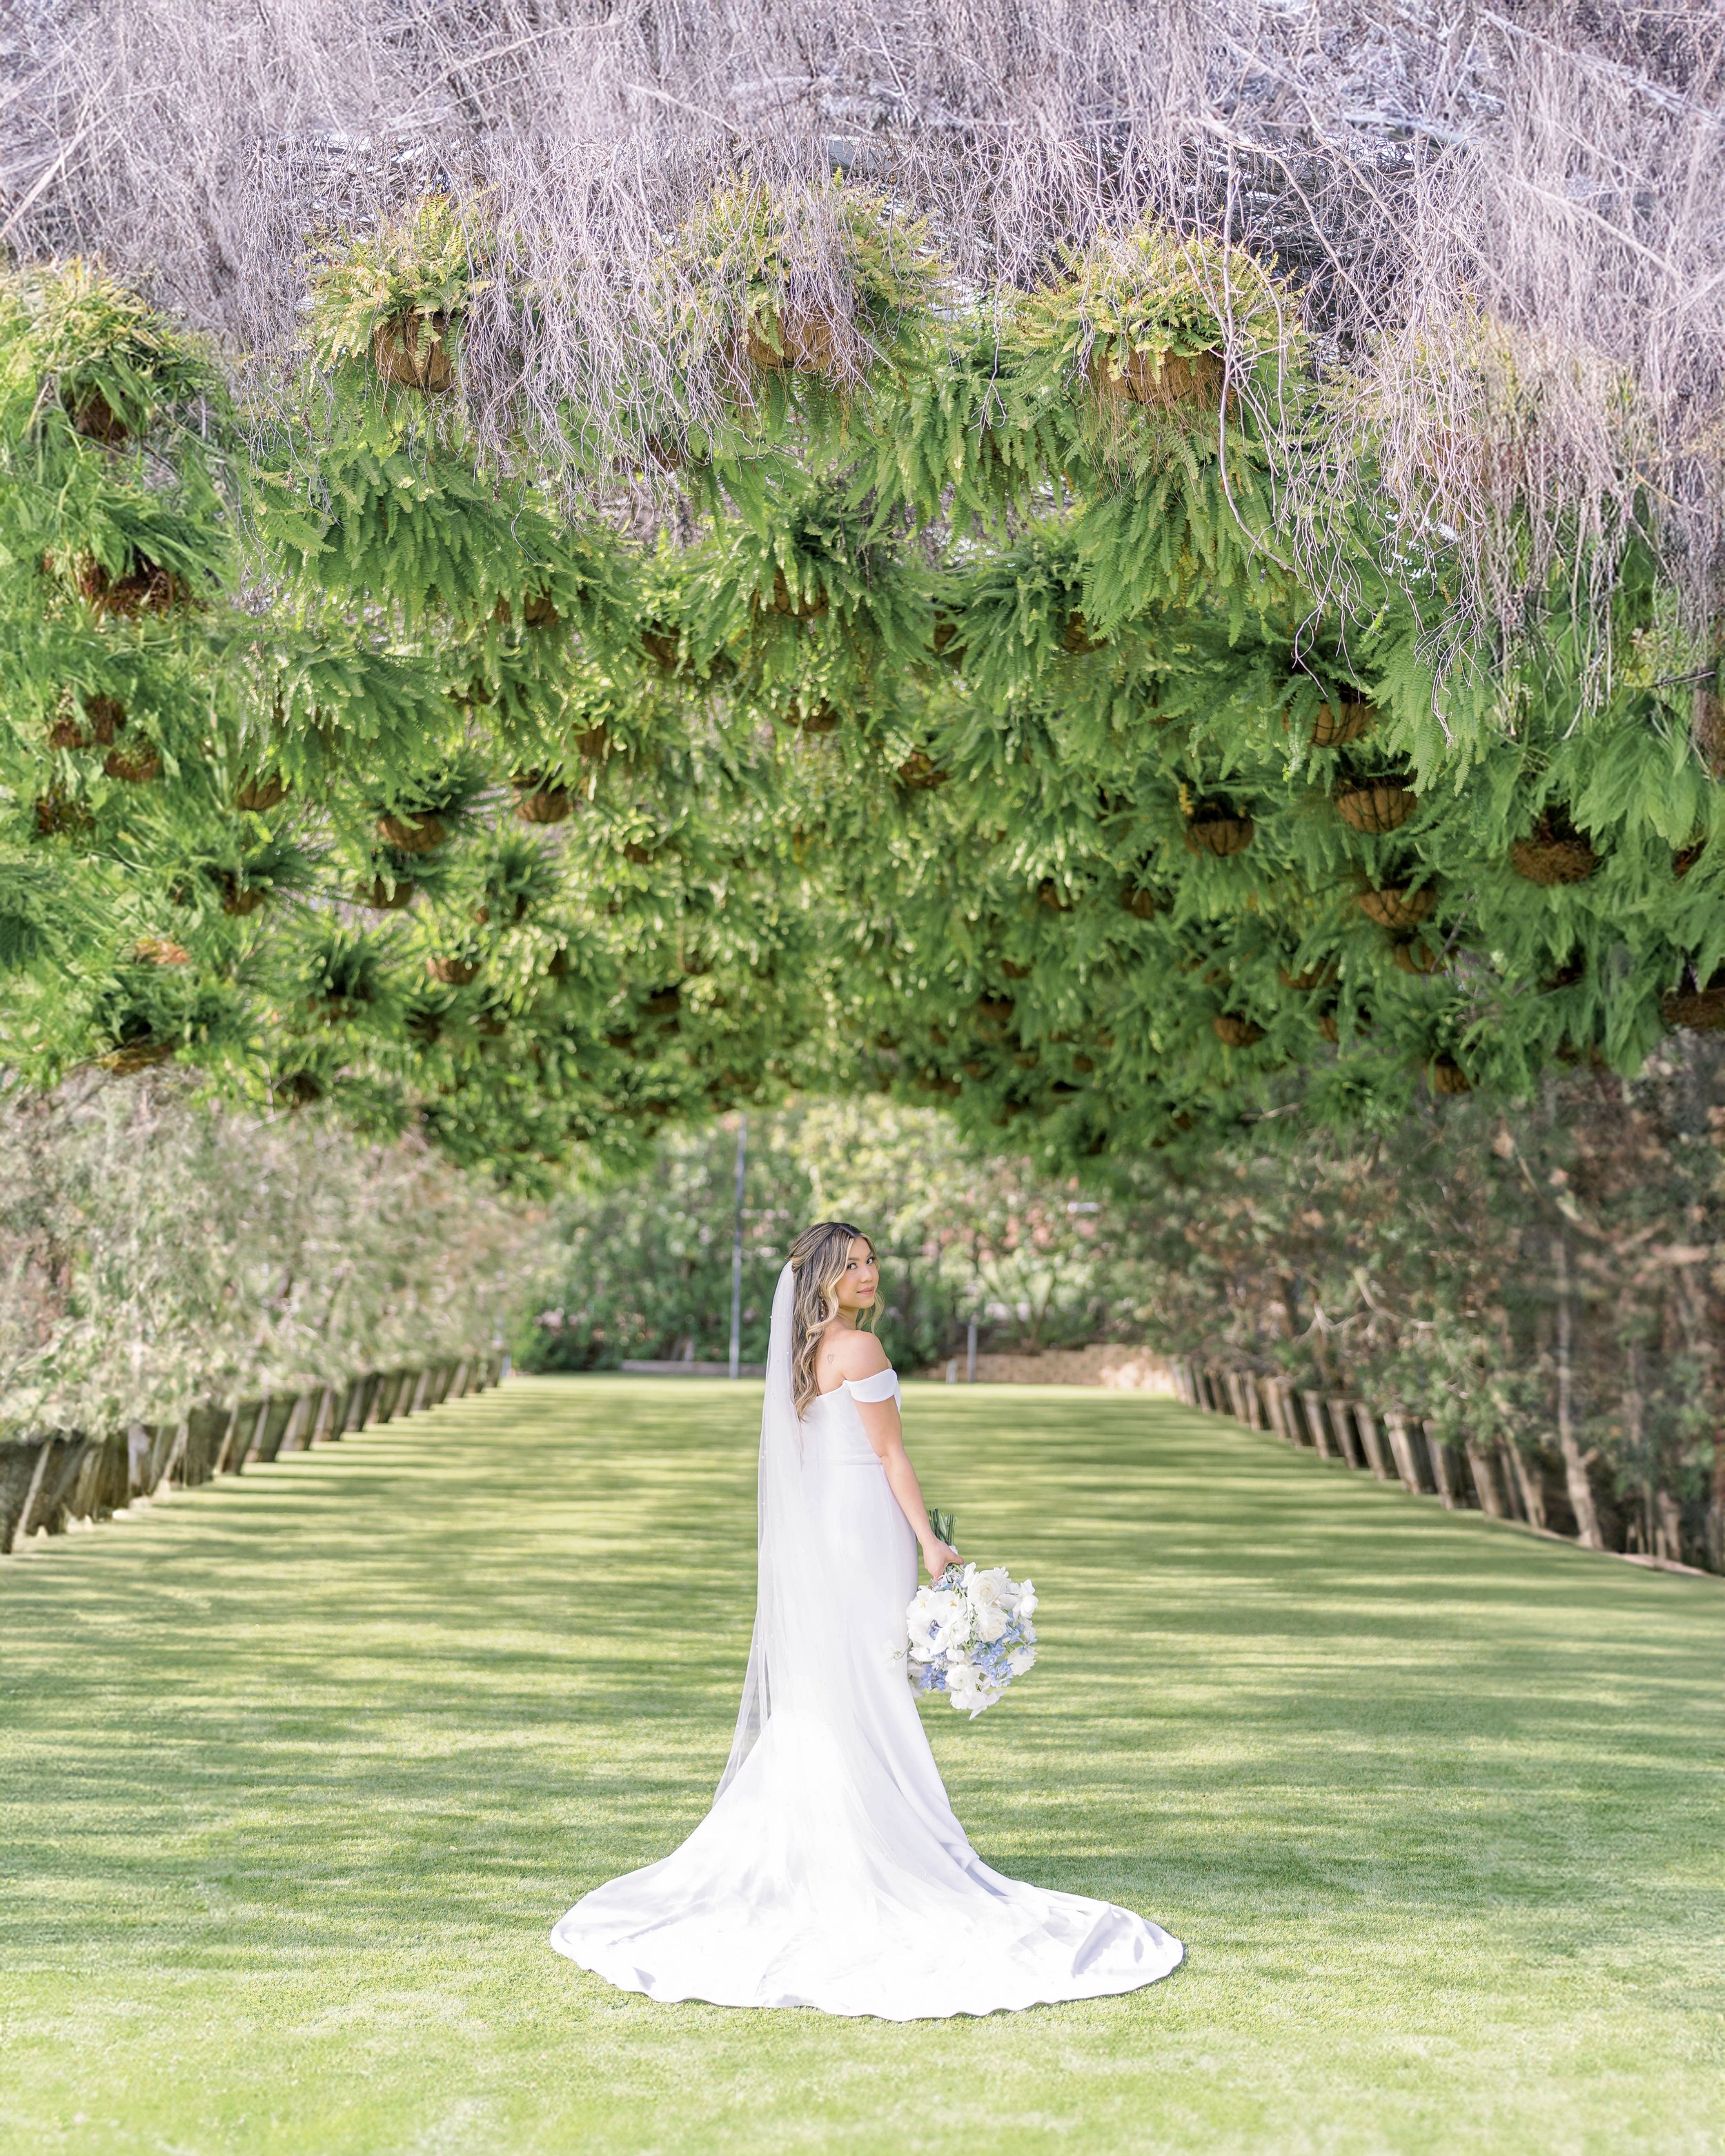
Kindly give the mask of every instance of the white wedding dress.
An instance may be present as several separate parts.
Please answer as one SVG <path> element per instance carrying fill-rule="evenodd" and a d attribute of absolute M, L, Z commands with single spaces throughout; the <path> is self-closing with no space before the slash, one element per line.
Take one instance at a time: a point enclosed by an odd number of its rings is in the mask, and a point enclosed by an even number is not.
<path fill-rule="evenodd" d="M 670 2002 L 692 1999 L 748 2008 L 796 2006 L 897 2020 L 968 2015 L 1124 1992 L 1158 1981 L 1180 1962 L 1182 1944 L 1152 1922 L 1111 1904 L 1020 1883 L 994 1872 L 977 1856 L 949 1805 L 897 1649 L 917 1577 L 917 1546 L 866 1436 L 855 1401 L 899 1396 L 891 1371 L 822 1395 L 799 1424 L 788 1403 L 789 1266 L 776 1297 L 761 1450 L 761 1598 L 737 1740 L 712 1810 L 683 1844 L 663 1860 L 596 1888 L 567 1913 L 551 1933 L 557 1950 L 618 1986 Z"/>

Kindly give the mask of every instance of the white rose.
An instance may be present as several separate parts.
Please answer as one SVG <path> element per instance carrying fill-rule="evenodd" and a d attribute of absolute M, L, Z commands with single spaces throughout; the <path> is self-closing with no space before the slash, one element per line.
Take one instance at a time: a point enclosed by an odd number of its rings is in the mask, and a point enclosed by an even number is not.
<path fill-rule="evenodd" d="M 1038 1598 L 1031 1581 L 1026 1578 L 1020 1585 L 1018 1590 L 1016 1606 L 1017 1614 L 1021 1619 L 1028 1620 L 1033 1614 L 1038 1604 Z"/>
<path fill-rule="evenodd" d="M 1009 1657 L 1008 1666 L 1014 1678 L 1025 1674 L 1034 1665 L 1036 1659 L 1035 1650 L 1033 1645 L 1025 1644 L 1014 1649 Z"/>
<path fill-rule="evenodd" d="M 995 1568 L 978 1574 L 968 1590 L 968 1597 L 978 1640 L 989 1645 L 999 1639 L 1011 1621 L 1012 1611 L 1006 1597 L 1011 1584 L 1004 1568 Z"/>
<path fill-rule="evenodd" d="M 935 1643 L 939 1629 L 938 1620 L 935 1613 L 927 1608 L 922 1596 L 908 1609 L 906 1620 L 908 1651 L 913 1660 L 925 1662 L 932 1659 L 938 1650 Z"/>
<path fill-rule="evenodd" d="M 968 1642 L 971 1628 L 971 1616 L 963 1595 L 951 1590 L 937 1590 L 931 1595 L 932 1635 L 937 1653 L 961 1653 Z"/>

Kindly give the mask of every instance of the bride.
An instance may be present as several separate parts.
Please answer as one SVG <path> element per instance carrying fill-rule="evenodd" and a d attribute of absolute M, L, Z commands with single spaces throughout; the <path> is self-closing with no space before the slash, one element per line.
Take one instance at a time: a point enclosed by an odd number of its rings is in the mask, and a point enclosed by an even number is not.
<path fill-rule="evenodd" d="M 556 1950 L 619 1987 L 669 2001 L 694 1999 L 744 2007 L 803 2007 L 898 2020 L 973 2014 L 1128 1991 L 1158 1980 L 1179 1963 L 1183 1945 L 1152 1922 L 1115 1906 L 1004 1878 L 976 1856 L 948 1803 L 901 1660 L 918 1546 L 933 1578 L 957 1554 L 936 1537 L 901 1436 L 898 1379 L 862 1318 L 872 1317 L 879 1275 L 870 1241 L 848 1223 L 822 1223 L 798 1237 L 774 1294 L 759 1457 L 759 1578 L 754 1633 L 734 1743 L 711 1810 L 681 1846 L 660 1861 L 596 1888 L 567 1913 L 551 1933 Z"/>

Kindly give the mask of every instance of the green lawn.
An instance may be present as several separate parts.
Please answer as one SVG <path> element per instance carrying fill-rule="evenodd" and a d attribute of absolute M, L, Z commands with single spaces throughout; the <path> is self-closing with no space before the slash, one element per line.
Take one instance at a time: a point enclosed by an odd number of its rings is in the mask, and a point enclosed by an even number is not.
<path fill-rule="evenodd" d="M 1136 1907 L 1184 1938 L 1187 1965 L 1137 1995 L 983 2020 L 896 2025 L 655 2003 L 615 1992 L 550 1951 L 547 1928 L 581 1892 L 668 1850 L 704 1812 L 727 1748 L 752 1607 L 754 1414 L 750 1389 L 684 1382 L 518 1378 L 495 1394 L 217 1485 L 0 1566 L 8 1871 L 0 2149 L 490 2155 L 490 2152 L 1113 2151 L 1717 2151 L 1725 2147 L 1725 1871 L 1719 1768 L 1725 1594 L 1457 1516 L 1183 1409 L 1088 1391 L 912 1389 L 907 1427 L 926 1486 L 957 1510 L 964 1548 L 1036 1578 L 1044 1659 L 1004 1704 L 973 1726 L 937 1702 L 924 1710 L 956 1805 L 984 1857 L 1004 1871 Z"/>

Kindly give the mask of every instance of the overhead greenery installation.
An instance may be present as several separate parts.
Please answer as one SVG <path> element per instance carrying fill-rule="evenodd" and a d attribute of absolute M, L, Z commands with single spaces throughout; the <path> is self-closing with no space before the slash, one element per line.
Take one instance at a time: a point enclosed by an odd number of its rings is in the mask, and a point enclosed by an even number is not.
<path fill-rule="evenodd" d="M 1635 1070 L 1667 1027 L 1725 1024 L 1718 664 L 1631 533 L 1617 543 L 1607 640 L 1556 562 L 1517 639 L 1460 627 L 1447 591 L 1459 540 L 1406 475 L 1362 492 L 1343 536 L 1349 574 L 1313 592 L 1277 527 L 1285 444 L 1336 428 L 1278 278 L 1237 247 L 1148 224 L 1107 234 L 1034 291 L 965 285 L 887 198 L 837 187 L 821 279 L 803 277 L 788 208 L 762 188 L 721 192 L 666 249 L 655 286 L 664 329 L 634 408 L 480 428 L 465 402 L 463 317 L 481 282 L 494 314 L 507 249 L 439 196 L 377 229 L 320 242 L 300 371 L 262 389 L 83 260 L 18 271 L 0 298 L 0 1061 L 34 1084 L 92 1061 L 122 1073 L 177 1058 L 241 1097 L 331 1106 L 363 1129 L 418 1128 L 453 1158 L 531 1184 L 583 1145 L 626 1149 L 667 1120 L 839 1082 L 932 1099 L 1057 1161 L 1174 1142 L 1279 1112 L 1367 1127 L 1433 1095 L 1520 1096 L 1553 1060 Z M 530 340 L 535 293 L 511 295 Z"/>

